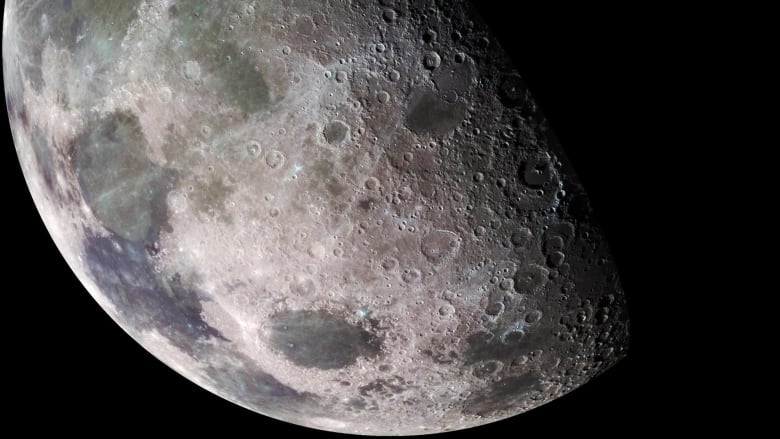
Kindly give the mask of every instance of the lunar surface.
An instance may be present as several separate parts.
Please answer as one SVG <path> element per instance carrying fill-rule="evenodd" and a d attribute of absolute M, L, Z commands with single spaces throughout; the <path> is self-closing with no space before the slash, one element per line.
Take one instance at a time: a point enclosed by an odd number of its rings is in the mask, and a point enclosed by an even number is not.
<path fill-rule="evenodd" d="M 252 1 L 144 0 L 12 0 L 5 3 L 3 27 L 3 68 L 6 101 L 18 156 L 33 199 L 55 243 L 90 294 L 125 331 L 164 363 L 212 393 L 258 413 L 311 428 L 367 435 L 416 435 L 468 428 L 522 413 L 571 391 L 619 361 L 627 350 L 628 318 L 616 268 L 584 190 L 520 75 L 469 2 L 409 0 L 261 0 Z"/>

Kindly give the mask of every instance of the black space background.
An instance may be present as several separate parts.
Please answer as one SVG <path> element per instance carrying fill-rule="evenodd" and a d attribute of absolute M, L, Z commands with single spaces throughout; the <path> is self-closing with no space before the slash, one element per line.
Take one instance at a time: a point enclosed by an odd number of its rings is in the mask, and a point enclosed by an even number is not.
<path fill-rule="evenodd" d="M 670 281 L 672 258 L 668 235 L 677 208 L 684 203 L 674 186 L 675 122 L 668 117 L 667 86 L 687 52 L 674 49 L 666 36 L 670 30 L 665 11 L 623 10 L 560 6 L 540 10 L 487 1 L 479 6 L 511 54 L 574 164 L 605 227 L 630 300 L 633 329 L 632 349 L 628 358 L 597 379 L 566 396 L 523 415 L 483 427 L 445 434 L 450 437 L 539 434 L 620 437 L 633 433 L 663 432 L 667 426 L 688 420 L 684 407 L 694 404 L 693 391 L 670 379 L 678 365 L 671 362 L 669 298 L 683 293 Z M 133 341 L 99 308 L 68 268 L 49 237 L 30 198 L 14 150 L 6 118 L 2 116 L 3 192 L 4 249 L 10 260 L 4 265 L 9 281 L 3 290 L 4 362 L 4 404 L 10 404 L 11 423 L 24 417 L 27 431 L 56 429 L 62 432 L 100 433 L 107 427 L 125 434 L 151 430 L 183 436 L 219 432 L 225 436 L 241 433 L 274 437 L 278 434 L 325 437 L 338 435 L 301 428 L 257 415 L 210 394 L 169 369 Z"/>

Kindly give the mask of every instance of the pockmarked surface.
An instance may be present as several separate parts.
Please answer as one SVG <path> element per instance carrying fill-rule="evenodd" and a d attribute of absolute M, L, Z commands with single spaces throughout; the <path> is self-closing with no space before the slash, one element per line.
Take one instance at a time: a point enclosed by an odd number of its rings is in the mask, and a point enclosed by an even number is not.
<path fill-rule="evenodd" d="M 548 402 L 587 382 L 625 356 L 629 332 L 625 300 L 613 260 L 582 187 L 518 72 L 467 1 L 339 1 L 11 0 L 4 3 L 3 68 L 6 101 L 19 160 L 35 202 L 57 246 L 89 292 L 119 325 L 160 360 L 202 387 L 251 410 L 297 424 L 331 431 L 375 435 L 414 435 L 461 429 L 513 416 Z"/>

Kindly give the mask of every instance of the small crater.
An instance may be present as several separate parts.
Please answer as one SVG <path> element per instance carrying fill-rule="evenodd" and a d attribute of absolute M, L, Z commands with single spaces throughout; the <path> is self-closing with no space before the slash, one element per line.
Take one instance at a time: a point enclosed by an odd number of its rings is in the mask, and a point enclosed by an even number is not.
<path fill-rule="evenodd" d="M 519 269 L 515 276 L 515 285 L 518 290 L 522 292 L 532 292 L 537 291 L 545 286 L 547 282 L 549 274 L 549 270 L 547 268 L 534 264 L 530 264 Z"/>
<path fill-rule="evenodd" d="M 545 241 L 544 246 L 545 254 L 549 255 L 555 252 L 560 251 L 564 249 L 564 239 L 560 236 L 551 236 Z"/>
<path fill-rule="evenodd" d="M 508 107 L 514 107 L 523 103 L 526 99 L 526 91 L 521 77 L 516 74 L 505 74 L 502 79 L 499 88 L 499 96 L 502 102 Z"/>
<path fill-rule="evenodd" d="M 327 124 L 323 130 L 323 135 L 328 144 L 338 144 L 345 140 L 349 132 L 349 126 L 345 122 L 341 121 L 334 121 Z"/>
<path fill-rule="evenodd" d="M 200 78 L 201 74 L 201 70 L 200 65 L 197 61 L 189 60 L 184 63 L 182 68 L 182 72 L 185 78 L 194 81 Z"/>
<path fill-rule="evenodd" d="M 415 283 L 420 282 L 422 278 L 422 274 L 420 270 L 415 268 L 409 268 L 404 270 L 401 276 L 402 280 L 407 283 Z"/>
<path fill-rule="evenodd" d="M 265 159 L 266 164 L 269 168 L 273 169 L 277 169 L 283 166 L 285 159 L 284 154 L 279 151 L 275 150 L 270 152 L 269 152 Z"/>
<path fill-rule="evenodd" d="M 398 195 L 399 198 L 404 201 L 408 201 L 412 199 L 414 195 L 414 193 L 410 187 L 406 186 L 404 186 L 399 190 Z"/>
<path fill-rule="evenodd" d="M 552 237 L 560 237 L 563 241 L 561 248 L 556 250 L 561 250 L 572 240 L 575 234 L 575 229 L 573 224 L 568 222 L 562 222 L 557 224 L 551 225 L 547 231 L 548 239 Z"/>
<path fill-rule="evenodd" d="M 297 295 L 306 296 L 311 296 L 316 290 L 316 285 L 312 279 L 299 279 L 290 286 L 291 291 Z"/>
<path fill-rule="evenodd" d="M 512 291 L 514 288 L 514 280 L 511 278 L 506 278 L 501 280 L 499 284 L 499 288 L 504 291 Z"/>
<path fill-rule="evenodd" d="M 310 246 L 307 252 L 309 256 L 316 259 L 321 259 L 325 257 L 326 251 L 325 247 L 319 242 L 313 242 Z"/>
<path fill-rule="evenodd" d="M 375 177 L 370 177 L 368 178 L 367 178 L 364 184 L 366 189 L 373 191 L 379 188 L 380 184 L 379 180 Z"/>
<path fill-rule="evenodd" d="M 438 68 L 441 64 L 441 57 L 437 52 L 433 51 L 428 51 L 423 57 L 423 65 L 426 69 L 431 70 Z"/>
<path fill-rule="evenodd" d="M 539 156 L 541 157 L 535 157 L 529 160 L 526 164 L 523 177 L 527 185 L 532 188 L 542 188 L 553 176 L 553 169 L 548 157 Z"/>
<path fill-rule="evenodd" d="M 158 91 L 157 96 L 158 100 L 162 103 L 170 103 L 173 97 L 172 92 L 172 90 L 168 87 L 161 87 Z"/>
<path fill-rule="evenodd" d="M 296 30 L 299 34 L 309 36 L 314 32 L 315 25 L 313 20 L 309 17 L 305 16 L 300 16 L 296 21 Z"/>
<path fill-rule="evenodd" d="M 565 258 L 565 254 L 559 251 L 556 251 L 551 253 L 548 257 L 547 262 L 550 267 L 559 267 L 564 264 Z"/>
<path fill-rule="evenodd" d="M 387 104 L 390 100 L 390 94 L 385 91 L 380 91 L 377 95 L 377 101 L 382 104 Z"/>
<path fill-rule="evenodd" d="M 423 254 L 429 262 L 435 265 L 439 264 L 456 255 L 460 247 L 459 236 L 454 232 L 443 230 L 437 230 L 428 234 L 422 239 L 421 246 L 421 250 Z"/>
<path fill-rule="evenodd" d="M 474 367 L 472 372 L 475 377 L 479 378 L 487 378 L 497 373 L 501 368 L 501 363 L 497 361 L 486 361 L 478 364 Z"/>
<path fill-rule="evenodd" d="M 438 313 L 442 316 L 449 316 L 453 314 L 455 310 L 453 306 L 449 304 L 444 304 L 446 305 L 443 305 L 439 308 Z"/>
<path fill-rule="evenodd" d="M 497 316 L 503 312 L 504 308 L 504 304 L 501 302 L 495 302 L 488 305 L 485 310 L 485 313 L 490 316 Z"/>
<path fill-rule="evenodd" d="M 526 227 L 521 227 L 512 234 L 510 240 L 513 245 L 519 248 L 528 249 L 533 241 L 533 235 L 530 229 Z"/>
<path fill-rule="evenodd" d="M 534 310 L 525 315 L 525 321 L 530 324 L 532 324 L 536 323 L 540 320 L 542 316 L 542 312 L 538 310 Z"/>
<path fill-rule="evenodd" d="M 381 265 L 384 270 L 390 271 L 396 269 L 399 263 L 397 259 L 393 257 L 388 257 L 382 261 Z"/>
<path fill-rule="evenodd" d="M 256 157 L 260 155 L 262 151 L 262 149 L 258 141 L 250 141 L 248 145 L 247 146 L 247 152 L 250 157 Z"/>

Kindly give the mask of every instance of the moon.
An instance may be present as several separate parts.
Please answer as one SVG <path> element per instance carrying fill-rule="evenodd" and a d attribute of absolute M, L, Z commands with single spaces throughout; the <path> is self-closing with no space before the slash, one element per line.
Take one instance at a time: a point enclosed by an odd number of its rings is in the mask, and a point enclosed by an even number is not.
<path fill-rule="evenodd" d="M 553 400 L 589 381 L 625 356 L 630 328 L 625 299 L 615 264 L 584 189 L 521 75 L 469 2 L 381 1 L 224 1 L 217 7 L 204 1 L 38 2 L 6 1 L 3 29 L 3 68 L 7 108 L 19 160 L 35 204 L 63 257 L 95 300 L 134 339 L 171 368 L 212 393 L 263 415 L 320 430 L 369 435 L 416 435 L 463 429 L 511 417 Z"/>

